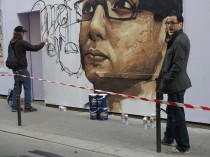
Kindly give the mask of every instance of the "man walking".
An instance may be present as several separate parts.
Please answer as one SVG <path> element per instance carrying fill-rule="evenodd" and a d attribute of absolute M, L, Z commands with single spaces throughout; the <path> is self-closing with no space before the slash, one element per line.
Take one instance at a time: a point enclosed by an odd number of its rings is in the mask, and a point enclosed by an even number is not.
<path fill-rule="evenodd" d="M 24 33 L 28 31 L 26 30 L 21 26 L 17 26 L 14 30 L 13 37 L 10 42 L 8 47 L 8 51 L 10 51 L 11 48 L 14 49 L 16 57 L 18 61 L 18 68 L 14 69 L 12 69 L 14 74 L 18 74 L 28 76 L 30 76 L 30 74 L 28 70 L 27 69 L 28 64 L 27 63 L 26 55 L 26 51 L 37 51 L 43 48 L 45 44 L 48 40 L 47 38 L 44 38 L 42 43 L 41 41 L 41 43 L 37 45 L 33 45 L 28 42 L 24 40 L 23 41 Z M 19 87 L 20 91 L 23 84 L 24 89 L 24 101 L 25 99 L 24 110 L 26 112 L 30 112 L 37 111 L 37 109 L 31 106 L 31 82 L 30 78 L 20 77 L 19 78 Z M 14 86 L 12 99 L 12 103 L 13 102 L 11 106 L 12 110 L 12 112 L 16 112 L 17 110 L 17 101 L 16 97 L 17 93 L 16 88 L 17 90 L 17 85 L 15 81 Z M 15 80 L 17 76 L 14 76 L 14 78 Z"/>

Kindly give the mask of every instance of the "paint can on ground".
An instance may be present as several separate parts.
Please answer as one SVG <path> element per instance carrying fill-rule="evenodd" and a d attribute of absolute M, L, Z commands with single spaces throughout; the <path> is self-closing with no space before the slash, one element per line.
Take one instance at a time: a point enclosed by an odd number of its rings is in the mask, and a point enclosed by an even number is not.
<path fill-rule="evenodd" d="M 89 94 L 89 105 L 90 119 L 92 120 L 96 120 L 97 118 L 98 109 L 97 94 Z"/>
<path fill-rule="evenodd" d="M 108 120 L 108 114 L 107 99 L 107 94 L 98 94 L 97 101 L 98 99 L 98 113 L 97 118 L 100 120 Z"/>

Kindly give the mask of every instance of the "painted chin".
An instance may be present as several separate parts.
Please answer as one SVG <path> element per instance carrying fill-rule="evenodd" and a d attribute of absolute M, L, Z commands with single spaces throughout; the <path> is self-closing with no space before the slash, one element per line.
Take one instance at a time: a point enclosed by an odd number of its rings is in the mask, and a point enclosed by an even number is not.
<path fill-rule="evenodd" d="M 103 71 L 107 71 L 108 68 L 109 70 L 109 60 L 105 57 L 100 56 L 86 55 L 84 59 L 85 69 L 86 74 L 88 74 L 92 77 L 95 77 L 95 74 L 102 71 L 105 72 Z"/>
<path fill-rule="evenodd" d="M 84 60 L 85 72 L 87 77 L 91 82 L 100 79 L 98 75 L 98 73 L 105 72 L 105 73 L 110 71 L 111 70 L 110 67 L 110 61 L 109 57 L 101 55 L 91 54 L 87 54 L 86 56 L 85 54 Z"/>

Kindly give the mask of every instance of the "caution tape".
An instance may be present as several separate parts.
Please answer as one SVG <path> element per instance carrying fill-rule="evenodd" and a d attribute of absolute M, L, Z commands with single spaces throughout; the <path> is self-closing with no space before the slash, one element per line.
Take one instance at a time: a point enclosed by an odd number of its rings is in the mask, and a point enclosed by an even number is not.
<path fill-rule="evenodd" d="M 98 92 L 104 94 L 109 94 L 111 95 L 124 97 L 132 99 L 140 100 L 149 102 L 153 102 L 161 104 L 169 105 L 179 107 L 183 107 L 191 109 L 196 109 L 206 111 L 210 111 L 210 107 L 202 106 L 198 106 L 189 104 L 173 102 L 171 101 L 167 101 L 155 99 L 149 99 L 136 96 L 129 95 L 125 94 L 116 93 L 108 91 L 98 90 L 99 89 L 90 88 L 68 84 L 59 82 L 48 80 L 35 77 L 22 75 L 18 74 L 0 74 L 0 76 L 15 76 L 15 75 L 23 77 L 41 81 L 55 84 L 60 85 L 68 86 L 70 87 L 77 88 L 85 90 L 89 90 L 94 92 Z"/>

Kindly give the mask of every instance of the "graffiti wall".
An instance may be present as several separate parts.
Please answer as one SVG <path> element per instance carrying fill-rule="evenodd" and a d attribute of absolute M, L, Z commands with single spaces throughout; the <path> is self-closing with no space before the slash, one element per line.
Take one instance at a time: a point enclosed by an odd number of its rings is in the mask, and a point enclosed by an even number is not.
<path fill-rule="evenodd" d="M 49 37 L 49 42 L 47 48 L 47 52 L 44 56 L 44 74 L 45 78 L 89 88 L 142 97 L 151 98 L 155 98 L 155 78 L 157 78 L 161 67 L 166 45 L 164 41 L 165 33 L 165 29 L 164 18 L 168 11 L 182 11 L 180 7 L 181 1 L 170 0 L 174 3 L 166 3 L 162 5 L 159 0 L 158 3 L 152 1 L 138 0 L 129 1 L 125 0 L 118 1 L 92 0 L 80 0 L 76 1 L 68 0 L 57 0 L 52 1 L 46 0 L 39 0 L 33 5 L 32 10 L 38 6 L 41 8 L 41 14 L 42 18 L 41 25 L 42 37 Z M 45 99 L 46 103 L 60 105 L 79 107 L 85 107 L 88 101 L 88 95 L 92 91 L 83 91 L 76 89 L 64 87 L 55 87 L 51 85 L 45 85 Z M 108 102 L 109 110 L 115 112 L 125 112 L 133 114 L 150 114 L 155 113 L 155 105 L 138 100 L 132 100 L 128 98 L 112 95 L 108 95 Z M 160 10 L 155 9 L 158 4 Z M 168 10 L 168 6 L 171 6 L 171 10 Z"/>
<path fill-rule="evenodd" d="M 188 66 L 188 73 L 192 83 L 192 87 L 186 91 L 185 98 L 186 103 L 199 106 L 209 106 L 210 97 L 208 95 L 208 90 L 210 73 L 208 69 L 210 63 L 208 58 L 210 49 L 208 45 L 210 37 L 206 31 L 210 23 L 204 15 L 210 15 L 208 7 L 210 4 L 210 0 L 204 0 L 198 5 L 197 0 L 185 0 L 182 7 L 182 0 L 93 0 L 21 0 L 22 5 L 19 5 L 20 0 L 2 0 L 3 19 L 3 31 L 4 35 L 3 46 L 3 56 L 7 58 L 7 46 L 12 35 L 14 28 L 18 25 L 22 25 L 27 26 L 28 17 L 24 20 L 23 16 L 27 17 L 27 14 L 33 12 L 41 15 L 40 22 L 41 37 L 49 37 L 49 42 L 41 52 L 43 69 L 37 66 L 37 71 L 43 73 L 43 78 L 72 85 L 72 87 L 49 83 L 44 82 L 44 99 L 47 104 L 62 105 L 80 108 L 87 108 L 88 94 L 93 92 L 93 88 L 106 91 L 115 92 L 116 96 L 109 94 L 108 98 L 109 111 L 120 112 L 125 112 L 138 115 L 149 115 L 155 112 L 155 104 L 138 100 L 134 100 L 127 97 L 119 97 L 117 93 L 125 94 L 147 98 L 153 98 L 155 95 L 155 79 L 158 75 L 165 51 L 164 36 L 165 38 L 165 25 L 164 17 L 169 12 L 181 12 L 184 7 L 184 30 L 190 39 L 191 45 L 191 49 Z M 209 124 L 210 118 L 208 113 L 196 110 L 186 109 L 186 121 L 201 122 Z M 13 85 L 13 77 L 0 77 L 0 94 L 6 95 L 8 91 Z M 3 68 L 0 67 L 0 72 L 7 73 L 13 73 L 3 65 Z M 199 19 L 206 22 L 205 26 L 194 20 Z M 34 68 L 37 64 L 42 64 L 35 60 Z M 36 30 L 30 28 L 34 35 Z M 75 85 L 82 88 L 74 88 Z M 166 116 L 163 112 L 162 117 Z"/>
<path fill-rule="evenodd" d="M 82 69 L 80 60 L 79 39 L 79 23 L 77 22 L 76 13 L 73 1 L 53 0 L 55 1 L 38 1 L 31 7 L 32 12 L 37 6 L 40 7 L 41 17 L 41 26 L 42 38 L 46 37 L 50 40 L 46 46 L 46 53 L 43 53 L 43 77 L 47 79 L 71 84 L 84 86 L 89 87 L 88 83 L 85 79 L 84 75 L 84 71 Z M 88 101 L 87 96 L 90 91 L 82 91 L 78 89 L 62 86 L 57 86 L 49 84 L 44 84 L 45 88 L 45 102 L 48 104 L 62 105 L 83 108 Z"/>

